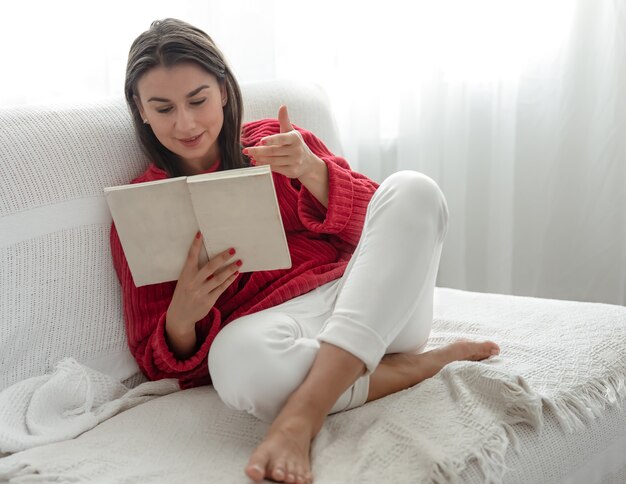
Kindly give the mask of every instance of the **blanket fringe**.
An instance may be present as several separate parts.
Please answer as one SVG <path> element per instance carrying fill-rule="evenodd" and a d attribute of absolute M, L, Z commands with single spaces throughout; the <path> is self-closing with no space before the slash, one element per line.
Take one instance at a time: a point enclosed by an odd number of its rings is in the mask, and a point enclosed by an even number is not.
<path fill-rule="evenodd" d="M 516 377 L 515 381 L 504 381 L 505 420 L 499 425 L 494 433 L 488 438 L 483 446 L 473 451 L 471 455 L 463 461 L 437 463 L 431 470 L 429 481 L 433 483 L 440 484 L 454 482 L 466 467 L 468 462 L 475 460 L 484 477 L 484 483 L 499 483 L 508 469 L 505 463 L 505 455 L 510 444 L 515 451 L 519 451 L 519 440 L 513 427 L 514 424 L 525 423 L 539 429 L 543 423 L 542 406 L 542 400 L 540 395 L 533 391 L 522 377 Z M 496 377 L 495 372 L 491 377 Z"/>
<path fill-rule="evenodd" d="M 626 364 L 623 372 L 614 372 L 602 381 L 595 381 L 587 384 L 554 399 L 545 397 L 543 399 L 544 404 L 553 411 L 564 431 L 570 433 L 583 429 L 588 422 L 601 416 L 606 406 L 617 406 L 626 396 Z"/>
<path fill-rule="evenodd" d="M 483 447 L 467 460 L 476 460 L 478 466 L 484 477 L 483 483 L 491 484 L 502 482 L 502 477 L 509 468 L 505 465 L 505 456 L 509 443 L 511 428 L 505 424 L 486 441 Z M 431 471 L 429 481 L 436 484 L 446 484 L 452 482 L 458 481 L 459 476 L 466 466 L 468 462 L 449 462 L 447 463 L 437 463 Z"/>
<path fill-rule="evenodd" d="M 617 406 L 626 396 L 626 364 L 623 372 L 615 371 L 603 380 L 589 383 L 555 399 L 545 397 L 532 390 L 523 377 L 518 376 L 515 381 L 505 381 L 505 392 L 503 396 L 507 406 L 505 419 L 481 448 L 477 449 L 464 462 L 439 462 L 431 470 L 429 481 L 435 484 L 442 484 L 458 481 L 460 475 L 470 461 L 475 460 L 484 477 L 484 482 L 489 483 L 501 482 L 505 473 L 509 470 L 505 463 L 505 454 L 510 444 L 517 453 L 519 449 L 519 439 L 513 425 L 521 423 L 525 423 L 540 431 L 543 426 L 544 420 L 543 405 L 551 409 L 566 432 L 571 432 L 584 428 L 586 423 L 602 415 L 602 411 L 608 406 Z"/>
<path fill-rule="evenodd" d="M 507 406 L 506 414 L 507 416 L 505 423 L 511 425 L 519 423 L 526 423 L 537 429 L 541 429 L 543 425 L 542 400 L 540 395 L 530 388 L 524 378 L 518 376 L 515 382 L 503 382 L 507 391 L 503 396 Z"/>

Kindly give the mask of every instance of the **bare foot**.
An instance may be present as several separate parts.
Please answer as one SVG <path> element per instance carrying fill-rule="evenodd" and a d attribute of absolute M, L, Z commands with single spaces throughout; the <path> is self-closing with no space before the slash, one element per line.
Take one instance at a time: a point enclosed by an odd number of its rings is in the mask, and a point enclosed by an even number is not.
<path fill-rule="evenodd" d="M 474 361 L 480 361 L 500 353 L 500 348 L 495 342 L 489 341 L 480 342 L 462 339 L 455 342 L 432 351 L 433 354 L 437 353 L 446 364 L 453 361 L 459 361 L 463 360 Z"/>
<path fill-rule="evenodd" d="M 344 351 L 330 345 L 323 345 L 319 352 L 325 351 L 324 358 L 320 358 L 319 354 L 305 382 L 290 397 L 285 406 L 270 428 L 266 437 L 253 453 L 245 470 L 246 474 L 255 482 L 269 479 L 278 482 L 308 484 L 312 482 L 312 476 L 310 462 L 310 451 L 311 441 L 319 431 L 327 414 L 335 400 L 343 390 L 328 391 L 328 386 L 333 379 L 328 377 L 328 369 L 314 371 L 319 360 L 321 365 L 327 364 L 331 360 L 326 356 L 334 352 L 345 353 Z M 385 356 L 377 368 L 370 376 L 370 386 L 368 401 L 391 394 L 414 385 L 434 375 L 445 365 L 455 360 L 482 360 L 499 352 L 499 347 L 493 342 L 458 341 L 444 347 L 421 354 L 398 353 Z M 352 368 L 339 378 L 339 388 L 346 388 L 363 370 L 363 364 L 355 357 L 346 353 L 347 357 Z M 342 372 L 349 365 L 344 363 L 336 366 L 334 376 Z"/>
<path fill-rule="evenodd" d="M 365 367 L 362 361 L 350 353 L 334 345 L 322 342 L 313 364 L 304 381 L 290 396 L 270 427 L 266 438 L 253 452 L 245 471 L 248 476 L 257 482 L 265 478 L 280 482 L 307 484 L 313 481 L 310 463 L 310 448 L 312 440 L 320 430 L 328 413 L 341 394 L 363 373 Z"/>
<path fill-rule="evenodd" d="M 312 428 L 310 419 L 294 416 L 290 417 L 279 418 L 272 424 L 265 439 L 254 451 L 244 472 L 254 481 L 258 482 L 267 479 L 280 482 L 303 484 L 308 484 L 312 482 L 312 475 L 310 467 L 310 444 L 315 433 Z"/>
<path fill-rule="evenodd" d="M 424 380 L 433 376 L 449 363 L 462 360 L 479 361 L 498 354 L 500 350 L 496 343 L 489 341 L 479 342 L 464 340 L 460 340 L 446 346 L 420 354 L 404 353 L 398 353 L 385 355 L 376 369 L 370 376 L 370 383 L 367 401 L 375 400 L 410 387 Z"/>

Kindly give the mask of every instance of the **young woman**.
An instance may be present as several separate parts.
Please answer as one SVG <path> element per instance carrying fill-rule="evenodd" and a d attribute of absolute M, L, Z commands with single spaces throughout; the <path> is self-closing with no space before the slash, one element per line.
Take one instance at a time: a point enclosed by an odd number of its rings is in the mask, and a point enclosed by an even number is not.
<path fill-rule="evenodd" d="M 285 105 L 278 110 L 278 118 L 242 124 L 242 101 L 239 87 L 220 51 L 206 33 L 182 21 L 170 19 L 155 22 L 133 42 L 128 59 L 125 93 L 139 139 L 152 164 L 134 183 L 267 163 L 271 167 L 293 264 L 291 269 L 239 274 L 236 247 L 227 250 L 200 266 L 201 233 L 191 243 L 187 261 L 176 282 L 135 287 L 114 225 L 111 230 L 111 247 L 116 270 L 122 287 L 127 334 L 131 352 L 149 379 L 178 378 L 182 389 L 212 383 L 225 404 L 272 422 L 265 440 L 256 448 L 244 472 L 252 479 L 303 483 L 312 481 L 309 453 L 311 443 L 329 413 L 344 411 L 409 387 L 437 373 L 447 363 L 460 359 L 480 360 L 500 352 L 496 343 L 462 341 L 428 352 L 422 352 L 431 328 L 434 286 L 449 214 L 443 194 L 431 179 L 416 172 L 403 171 L 390 176 L 380 185 L 351 169 L 345 160 L 332 154 L 312 133 L 292 126 Z"/>

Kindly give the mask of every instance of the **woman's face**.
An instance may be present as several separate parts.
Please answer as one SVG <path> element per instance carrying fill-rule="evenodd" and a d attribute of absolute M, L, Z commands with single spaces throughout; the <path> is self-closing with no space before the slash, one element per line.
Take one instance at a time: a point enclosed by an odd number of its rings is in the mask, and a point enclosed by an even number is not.
<path fill-rule="evenodd" d="M 219 83 L 216 77 L 191 61 L 167 68 L 161 66 L 151 69 L 140 78 L 137 85 L 138 96 L 135 101 L 144 120 L 148 121 L 155 135 L 162 145 L 181 157 L 184 164 L 182 170 L 187 176 L 205 171 L 217 161 L 220 155 L 217 139 L 223 125 L 223 107 L 227 102 L 226 91 Z"/>

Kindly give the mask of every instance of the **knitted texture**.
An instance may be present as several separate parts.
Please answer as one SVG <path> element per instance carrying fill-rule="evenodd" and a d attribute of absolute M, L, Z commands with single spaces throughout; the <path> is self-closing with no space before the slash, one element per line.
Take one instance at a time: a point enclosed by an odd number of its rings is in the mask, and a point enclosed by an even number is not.
<path fill-rule="evenodd" d="M 404 391 L 327 418 L 312 447 L 312 465 L 316 484 L 355 483 L 498 483 L 621 482 L 601 478 L 624 475 L 623 447 L 626 419 L 626 308 L 618 306 L 477 293 L 435 288 L 434 327 L 427 349 L 438 347 L 460 337 L 496 340 L 503 348 L 500 356 L 481 362 L 454 362 L 430 379 Z M 0 479 L 46 478 L 51 482 L 246 482 L 243 470 L 251 453 L 267 432 L 267 424 L 225 406 L 211 386 L 175 392 L 123 412 L 71 441 L 61 442 L 15 454 L 0 460 Z"/>
<path fill-rule="evenodd" d="M 166 341 L 165 324 L 166 314 L 176 286 L 176 281 L 139 287 L 134 284 L 115 226 L 111 226 L 111 251 L 122 290 L 127 335 L 131 352 L 145 375 L 152 380 L 163 378 L 178 378 L 182 389 L 210 383 L 207 358 L 210 347 L 219 330 L 236 318 L 274 306 L 307 292 L 341 276 L 359 240 L 369 201 L 378 185 L 365 176 L 352 171 L 345 159 L 333 155 L 319 139 L 307 130 L 297 128 L 309 148 L 327 164 L 329 179 L 329 199 L 327 208 L 323 207 L 299 181 L 274 173 L 273 178 L 292 261 L 291 269 L 244 273 L 223 293 L 205 317 L 196 323 L 197 351 L 182 362 L 171 351 Z M 281 132 L 278 120 L 265 119 L 244 125 L 242 132 L 242 144 L 247 147 L 259 145 L 261 138 Z M 138 183 L 166 178 L 167 174 L 152 164 L 144 174 L 131 182 Z"/>
<path fill-rule="evenodd" d="M 127 347 L 117 280 L 111 261 L 108 239 L 111 220 L 102 192 L 102 187 L 120 184 L 142 172 L 148 164 L 135 140 L 132 126 L 124 102 L 114 100 L 77 106 L 17 107 L 0 111 L 0 279 L 0 390 L 18 381 L 50 371 L 61 358 L 69 356 L 120 379 L 128 378 L 140 372 Z"/>
<path fill-rule="evenodd" d="M 176 380 L 170 379 L 144 383 L 130 390 L 114 378 L 80 364 L 72 358 L 65 358 L 56 365 L 52 373 L 23 380 L 0 392 L 0 452 L 16 452 L 53 442 L 71 439 L 118 413 L 154 398 L 180 390 Z"/>

